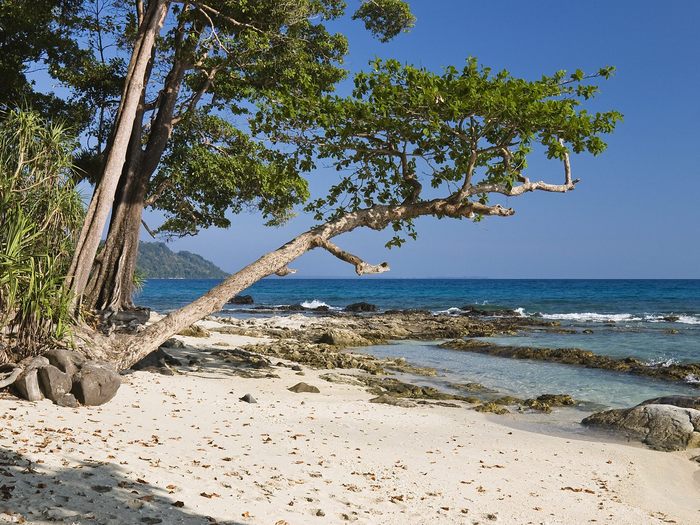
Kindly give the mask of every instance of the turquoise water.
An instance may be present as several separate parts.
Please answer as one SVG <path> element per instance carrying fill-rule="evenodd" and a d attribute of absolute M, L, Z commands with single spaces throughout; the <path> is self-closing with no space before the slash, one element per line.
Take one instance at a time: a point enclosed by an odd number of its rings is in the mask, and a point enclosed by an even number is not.
<path fill-rule="evenodd" d="M 459 312 L 458 307 L 469 305 L 511 308 L 527 316 L 539 316 L 560 321 L 563 326 L 578 329 L 576 334 L 529 333 L 512 337 L 490 338 L 494 343 L 548 347 L 577 347 L 617 357 L 633 356 L 651 363 L 700 362 L 700 280 L 510 280 L 288 279 L 265 279 L 242 293 L 253 295 L 257 306 L 303 304 L 312 307 L 325 304 L 336 310 L 357 301 L 371 302 L 381 309 L 418 308 L 439 312 Z M 655 396 L 670 394 L 699 394 L 700 388 L 692 382 L 700 378 L 689 378 L 689 384 L 676 384 L 603 371 L 593 370 L 548 363 L 513 360 L 446 350 L 425 342 L 404 342 L 399 344 L 372 347 L 366 350 L 380 356 L 403 356 L 415 363 L 439 368 L 442 374 L 438 382 L 477 381 L 504 392 L 522 396 L 532 396 L 547 392 L 567 392 L 579 399 L 607 406 L 627 406 Z M 166 311 L 183 305 L 204 293 L 219 281 L 205 280 L 149 280 L 136 302 L 159 311 Z M 241 316 L 240 307 L 229 305 L 223 310 L 225 315 Z M 593 332 L 584 335 L 582 327 Z"/>

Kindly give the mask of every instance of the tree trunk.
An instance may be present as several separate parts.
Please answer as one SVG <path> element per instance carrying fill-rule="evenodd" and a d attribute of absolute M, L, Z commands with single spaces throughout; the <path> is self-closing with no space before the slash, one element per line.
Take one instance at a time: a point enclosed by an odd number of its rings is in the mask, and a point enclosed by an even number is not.
<path fill-rule="evenodd" d="M 101 179 L 96 188 L 87 211 L 85 220 L 66 281 L 73 295 L 73 306 L 77 307 L 80 303 L 88 281 L 106 222 L 113 203 L 116 191 L 124 166 L 132 132 L 145 86 L 145 81 L 155 42 L 166 16 L 169 6 L 169 0 L 152 0 L 149 4 L 132 55 L 127 78 L 109 151 Z"/>
<path fill-rule="evenodd" d="M 142 128 L 143 110 L 137 113 L 125 165 L 116 194 L 110 225 L 104 247 L 97 260 L 94 271 L 87 286 L 84 305 L 92 309 L 118 311 L 133 309 L 133 279 L 137 260 L 140 232 L 150 178 L 157 168 L 172 132 L 175 105 L 187 67 L 187 62 L 177 59 L 174 63 L 165 81 L 156 116 L 144 150 L 142 142 Z"/>
<path fill-rule="evenodd" d="M 86 290 L 85 305 L 90 309 L 118 311 L 133 309 L 133 280 L 138 250 L 142 214 L 147 189 L 148 177 L 140 173 L 132 175 L 127 171 L 122 178 L 113 209 L 108 236 Z"/>

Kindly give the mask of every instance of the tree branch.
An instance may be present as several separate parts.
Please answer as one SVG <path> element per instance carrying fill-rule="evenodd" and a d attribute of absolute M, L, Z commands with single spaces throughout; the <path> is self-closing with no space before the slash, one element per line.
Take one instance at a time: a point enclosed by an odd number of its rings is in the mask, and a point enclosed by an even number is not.
<path fill-rule="evenodd" d="M 343 250 L 339 247 L 328 240 L 320 236 L 318 236 L 312 240 L 312 248 L 319 247 L 324 249 L 339 259 L 355 266 L 356 273 L 361 276 L 361 275 L 374 273 L 383 273 L 390 270 L 388 263 L 384 262 L 378 265 L 374 265 L 367 263 L 357 256 Z"/>
<path fill-rule="evenodd" d="M 0 389 L 4 388 L 14 383 L 15 381 L 24 370 L 22 367 L 15 367 L 13 370 L 5 374 L 0 381 Z"/>

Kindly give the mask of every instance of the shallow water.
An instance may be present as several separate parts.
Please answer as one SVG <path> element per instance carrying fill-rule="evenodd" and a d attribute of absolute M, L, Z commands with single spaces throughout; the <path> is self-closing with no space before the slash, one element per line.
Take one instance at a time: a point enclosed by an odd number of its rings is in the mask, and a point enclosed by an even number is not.
<path fill-rule="evenodd" d="M 545 393 L 566 393 L 585 404 L 581 409 L 586 412 L 592 412 L 599 409 L 629 407 L 647 399 L 664 395 L 700 395 L 700 388 L 689 385 L 658 380 L 614 372 L 546 362 L 502 358 L 441 348 L 435 343 L 409 341 L 358 349 L 380 357 L 404 357 L 412 363 L 437 368 L 441 377 L 426 379 L 422 381 L 448 390 L 451 383 L 477 382 L 502 393 L 524 398 L 535 397 Z"/>

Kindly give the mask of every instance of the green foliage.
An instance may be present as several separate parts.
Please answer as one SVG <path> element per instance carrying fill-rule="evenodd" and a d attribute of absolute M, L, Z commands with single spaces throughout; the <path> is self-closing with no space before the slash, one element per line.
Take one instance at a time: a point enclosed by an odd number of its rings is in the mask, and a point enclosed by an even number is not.
<path fill-rule="evenodd" d="M 209 261 L 196 254 L 186 251 L 174 252 L 169 249 L 165 243 L 147 243 L 141 242 L 139 247 L 136 273 L 142 283 L 147 278 L 186 278 L 219 279 L 226 278 L 228 274 Z"/>
<path fill-rule="evenodd" d="M 157 195 L 158 208 L 168 211 L 166 221 L 159 228 L 159 232 L 177 236 L 194 235 L 198 229 L 213 226 L 224 228 L 231 226 L 226 211 L 238 213 L 245 208 L 258 209 L 271 225 L 280 224 L 288 218 L 292 207 L 308 198 L 307 181 L 300 175 L 293 155 L 274 150 L 257 141 L 222 117 L 202 112 L 193 112 L 176 128 L 160 169 L 151 182 L 151 195 Z"/>
<path fill-rule="evenodd" d="M 611 132 L 622 116 L 616 111 L 591 113 L 581 105 L 596 94 L 598 87 L 589 83 L 592 78 L 608 78 L 614 70 L 606 67 L 591 76 L 578 71 L 567 77 L 563 71 L 535 80 L 518 79 L 505 71 L 493 72 L 470 58 L 462 69 L 447 67 L 441 75 L 392 60 L 372 62 L 372 71 L 356 74 L 352 96 L 343 98 L 331 95 L 316 99 L 298 99 L 269 104 L 259 116 L 255 129 L 280 143 L 294 144 L 310 164 L 329 159 L 342 176 L 327 195 L 310 203 L 307 208 L 319 220 L 332 220 L 352 211 L 376 205 L 396 205 L 415 202 L 426 195 L 425 186 L 431 196 L 446 192 L 453 199 L 469 199 L 486 205 L 489 193 L 507 193 L 527 176 L 527 159 L 534 152 L 544 152 L 547 158 L 563 160 L 567 152 L 599 154 L 607 147 L 601 136 Z M 400 232 L 416 237 L 410 220 L 393 224 L 397 236 L 388 244 L 399 245 L 403 242 Z"/>
<path fill-rule="evenodd" d="M 363 21 L 367 30 L 373 34 L 382 42 L 386 42 L 398 35 L 399 33 L 404 32 L 414 26 L 415 22 L 415 18 L 410 9 L 409 5 L 402 0 L 365 0 L 353 16 L 353 19 L 359 19 Z"/>
<path fill-rule="evenodd" d="M 14 108 L 22 104 L 30 104 L 43 115 L 61 118 L 75 126 L 84 125 L 87 115 L 85 109 L 71 104 L 52 93 L 43 93 L 36 90 L 31 70 L 48 68 L 52 71 L 72 64 L 81 54 L 74 32 L 80 0 L 3 0 L 0 4 L 0 85 L 0 108 Z"/>
<path fill-rule="evenodd" d="M 0 223 L 3 227 L 0 231 L 0 329 L 10 337 L 9 352 L 0 359 L 18 358 L 34 352 L 41 347 L 65 336 L 68 316 L 68 296 L 63 287 L 63 280 L 72 255 L 73 242 L 83 220 L 83 209 L 81 199 L 74 189 L 71 153 L 76 144 L 61 125 L 49 125 L 36 114 L 28 111 L 12 111 L 3 115 L 0 124 Z"/>

